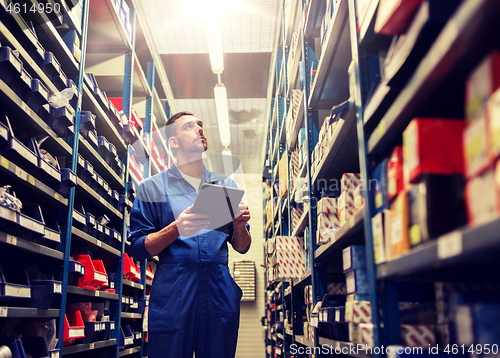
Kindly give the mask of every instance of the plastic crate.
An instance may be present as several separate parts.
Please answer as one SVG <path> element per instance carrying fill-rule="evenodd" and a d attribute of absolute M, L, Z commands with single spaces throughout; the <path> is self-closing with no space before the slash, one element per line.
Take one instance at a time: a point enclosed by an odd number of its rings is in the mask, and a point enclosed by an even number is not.
<path fill-rule="evenodd" d="M 44 55 L 44 60 L 42 64 L 41 63 L 41 68 L 50 80 L 51 79 L 59 74 L 61 70 L 61 66 L 59 62 L 55 56 L 52 52 L 45 52 Z"/>
<path fill-rule="evenodd" d="M 87 289 L 98 290 L 102 288 L 108 286 L 108 277 L 102 260 L 91 260 L 90 255 L 79 255 L 75 257 L 78 262 L 82 263 L 85 268 L 85 275 L 79 278 L 78 282 L 78 286 Z"/>
<path fill-rule="evenodd" d="M 82 339 L 80 343 L 90 343 L 100 341 L 104 340 L 104 336 L 106 328 L 106 323 L 104 322 L 84 322 L 85 328 L 85 337 L 83 338 Z"/>
<path fill-rule="evenodd" d="M 79 229 L 82 229 L 86 224 L 86 220 L 85 215 L 75 209 L 73 209 L 73 226 Z"/>
<path fill-rule="evenodd" d="M 23 68 L 19 77 L 13 78 L 11 86 L 12 89 L 22 101 L 26 102 L 31 92 L 31 84 L 32 78 L 30 74 Z"/>
<path fill-rule="evenodd" d="M 40 337 L 22 337 L 22 343 L 25 353 L 33 358 L 54 358 L 59 357 L 59 350 L 57 349 L 49 351 L 44 338 Z"/>
<path fill-rule="evenodd" d="M 96 116 L 90 112 L 88 111 L 83 111 L 81 112 L 80 123 L 80 132 L 84 137 L 88 137 L 88 132 L 95 129 L 95 120 Z"/>
<path fill-rule="evenodd" d="M 23 66 L 21 60 L 16 56 L 11 48 L 7 46 L 2 46 L 0 49 L 0 78 L 5 84 L 10 87 L 15 77 L 20 77 L 22 70 Z"/>
<path fill-rule="evenodd" d="M 66 86 L 68 79 L 65 73 L 61 70 L 61 72 L 57 75 L 51 78 L 52 82 L 56 88 L 60 91 L 64 90 L 66 87 Z"/>
<path fill-rule="evenodd" d="M 68 285 L 75 286 L 77 286 L 79 278 L 85 275 L 85 268 L 80 262 L 72 260 L 69 260 L 68 279 Z"/>
<path fill-rule="evenodd" d="M 8 265 L 8 270 L 5 262 L 1 267 L 0 265 L 0 299 L 6 300 L 29 299 L 31 298 L 31 288 L 29 278 L 25 268 L 18 264 L 16 265 L 14 262 Z"/>
<path fill-rule="evenodd" d="M 63 344 L 64 346 L 73 344 L 76 339 L 85 337 L 85 327 L 80 311 L 67 311 L 65 317 L 64 331 L 63 338 Z"/>
<path fill-rule="evenodd" d="M 30 306 L 38 308 L 51 308 L 55 305 L 62 294 L 62 284 L 60 281 L 50 280 L 30 280 L 31 290 L 31 295 Z"/>
<path fill-rule="evenodd" d="M 95 216 L 90 213 L 85 213 L 85 226 L 83 229 L 83 231 L 88 233 L 88 234 L 92 235 L 95 224 Z"/>
<path fill-rule="evenodd" d="M 120 327 L 119 345 L 120 347 L 124 347 L 129 345 L 134 344 L 134 336 L 132 331 L 129 325 L 125 325 L 124 327 Z"/>
<path fill-rule="evenodd" d="M 132 258 L 127 255 L 129 254 L 125 253 L 124 254 L 124 259 L 123 257 L 124 263 L 123 276 L 126 280 L 133 281 L 139 281 L 141 278 L 140 272 L 137 268 L 137 267 L 134 263 Z"/>
<path fill-rule="evenodd" d="M 74 124 L 74 120 L 75 114 L 73 110 L 66 106 L 59 108 L 50 108 L 50 118 L 48 122 L 49 126 L 59 135 L 62 137 L 66 137 L 67 128 Z"/>
<path fill-rule="evenodd" d="M 48 89 L 45 86 L 39 79 L 33 78 L 31 81 L 31 91 L 28 98 L 27 102 L 28 106 L 44 120 L 48 118 L 50 114 L 50 106 L 48 105 L 49 93 Z"/>
<path fill-rule="evenodd" d="M 116 329 L 116 325 L 114 321 L 105 321 L 104 323 L 106 324 L 104 333 L 103 338 L 103 340 L 105 340 L 109 339 L 111 331 L 113 331 Z"/>
<path fill-rule="evenodd" d="M 146 278 L 149 280 L 153 280 L 154 276 L 154 274 L 150 266 L 151 265 L 147 265 L 146 270 Z"/>
<path fill-rule="evenodd" d="M 34 150 L 36 146 L 32 138 L 30 141 L 30 148 L 17 139 L 9 129 L 9 138 L 7 142 L 0 144 L 0 154 L 8 159 L 18 165 L 21 163 L 21 166 L 27 168 L 33 168 L 38 166 L 38 160 L 37 155 Z"/>

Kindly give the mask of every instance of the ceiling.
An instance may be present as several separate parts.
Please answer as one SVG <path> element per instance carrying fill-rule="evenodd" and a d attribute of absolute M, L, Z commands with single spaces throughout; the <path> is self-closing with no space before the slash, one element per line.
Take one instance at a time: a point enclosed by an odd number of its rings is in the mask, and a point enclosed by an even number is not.
<path fill-rule="evenodd" d="M 217 76 L 211 71 L 205 27 L 205 20 L 220 17 L 224 55 L 224 71 L 220 78 L 227 88 L 231 138 L 230 151 L 239 158 L 245 173 L 262 173 L 262 150 L 265 133 L 267 94 L 272 48 L 275 36 L 276 22 L 278 18 L 278 0 L 142 0 L 142 5 L 171 87 L 175 101 L 175 106 L 178 111 L 190 111 L 203 120 L 209 143 L 208 154 L 221 154 L 223 148 L 220 142 L 216 113 L 213 88 L 218 81 Z"/>

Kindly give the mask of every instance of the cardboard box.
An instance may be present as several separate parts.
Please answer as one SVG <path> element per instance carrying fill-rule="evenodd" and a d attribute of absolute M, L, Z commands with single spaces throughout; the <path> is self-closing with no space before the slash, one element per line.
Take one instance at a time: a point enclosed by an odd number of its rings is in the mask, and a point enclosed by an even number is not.
<path fill-rule="evenodd" d="M 342 250 L 343 271 L 346 272 L 352 269 L 366 269 L 366 251 L 365 246 L 359 245 L 352 245 Z"/>
<path fill-rule="evenodd" d="M 355 208 L 348 208 L 341 210 L 341 211 L 339 215 L 340 220 L 340 224 L 341 226 L 348 222 L 349 221 L 351 217 L 353 217 L 355 212 L 354 209 Z"/>
<path fill-rule="evenodd" d="M 373 333 L 374 329 L 374 325 L 370 323 L 360 323 L 358 326 L 358 343 L 372 347 L 374 346 L 374 337 Z"/>
<path fill-rule="evenodd" d="M 372 317 L 371 305 L 369 301 L 347 301 L 345 308 L 345 321 L 355 323 L 371 323 Z"/>
<path fill-rule="evenodd" d="M 385 159 L 378 165 L 373 173 L 373 180 L 369 181 L 370 185 L 369 189 L 370 189 L 374 196 L 374 200 L 375 208 L 374 213 L 376 214 L 380 212 L 389 207 L 388 194 L 388 171 L 389 159 Z"/>
<path fill-rule="evenodd" d="M 374 260 L 375 264 L 379 264 L 388 261 L 390 256 L 389 251 L 389 240 L 388 235 L 390 231 L 389 228 L 391 227 L 390 222 L 391 214 L 390 210 L 385 210 L 375 215 L 372 219 L 372 232 L 373 240 Z"/>
<path fill-rule="evenodd" d="M 318 217 L 321 213 L 330 214 L 337 214 L 337 199 L 335 198 L 327 197 L 323 197 L 318 202 L 317 211 Z"/>
<path fill-rule="evenodd" d="M 341 178 L 341 192 L 354 189 L 361 184 L 361 177 L 359 173 L 344 173 L 342 177 Z"/>
<path fill-rule="evenodd" d="M 407 183 L 415 183 L 423 173 L 439 174 L 463 174 L 463 156 L 462 135 L 465 122 L 460 120 L 422 119 L 418 118 L 411 121 L 403 134 L 403 145 L 404 173 L 405 187 L 408 187 Z"/>
<path fill-rule="evenodd" d="M 285 152 L 280 160 L 279 165 L 279 197 L 282 199 L 286 199 L 288 192 L 288 156 L 287 152 Z"/>
<path fill-rule="evenodd" d="M 318 231 L 323 234 L 326 230 L 331 229 L 338 229 L 340 226 L 340 219 L 337 213 L 328 214 L 326 213 L 319 213 L 317 223 Z"/>
<path fill-rule="evenodd" d="M 276 236 L 275 241 L 276 239 L 276 250 L 280 250 L 284 251 L 288 250 L 299 251 L 303 251 L 304 249 L 304 241 L 302 237 L 282 236 Z"/>
<path fill-rule="evenodd" d="M 413 18 L 419 6 L 422 2 L 422 0 L 380 0 L 378 8 L 374 31 L 375 29 L 375 32 L 389 35 L 400 35 L 405 33 Z"/>
<path fill-rule="evenodd" d="M 467 218 L 463 193 L 466 186 L 462 175 L 436 175 L 426 174 L 421 179 L 408 193 L 409 205 L 409 214 L 410 244 L 412 247 L 429 240 L 436 238 L 457 228 L 467 224 Z"/>
<path fill-rule="evenodd" d="M 421 347 L 428 348 L 430 344 L 430 346 L 434 346 L 436 342 L 434 330 L 434 326 L 428 325 L 401 325 L 401 333 L 402 341 L 403 345 L 411 347 Z"/>
<path fill-rule="evenodd" d="M 493 52 L 486 57 L 472 72 L 466 82 L 466 91 L 465 96 L 466 106 L 465 110 L 467 119 L 471 120 L 476 117 L 477 114 L 484 109 L 487 101 L 490 97 L 500 86 L 500 52 Z"/>
<path fill-rule="evenodd" d="M 395 199 L 391 206 L 390 228 L 388 228 L 389 234 L 389 259 L 393 260 L 410 250 L 409 235 L 409 206 L 407 192 L 401 192 Z"/>
<path fill-rule="evenodd" d="M 388 175 L 388 200 L 392 200 L 398 194 L 403 191 L 404 187 L 404 182 L 403 147 L 399 146 L 395 147 L 389 159 L 387 177 Z"/>
<path fill-rule="evenodd" d="M 478 175 L 486 170 L 492 164 L 492 158 L 489 154 L 487 142 L 488 136 L 488 129 L 486 115 L 486 111 L 483 110 L 478 113 L 474 119 L 468 122 L 464 130 L 463 137 L 464 166 L 465 176 L 468 178 Z"/>
<path fill-rule="evenodd" d="M 354 197 L 354 211 L 356 212 L 363 208 L 364 204 L 364 199 L 362 190 L 362 186 L 358 186 L 354 189 L 353 193 Z"/>
<path fill-rule="evenodd" d="M 345 274 L 346 278 L 346 286 L 348 294 L 356 293 L 361 294 L 369 294 L 369 289 L 368 274 L 367 270 L 359 269 L 356 269 L 349 271 Z"/>
<path fill-rule="evenodd" d="M 498 216 L 497 208 L 499 207 L 498 196 L 493 194 L 495 191 L 495 175 L 493 170 L 488 170 L 488 171 L 479 176 L 472 179 L 467 182 L 465 190 L 465 196 L 467 211 L 469 225 L 474 226 L 490 221 Z"/>
<path fill-rule="evenodd" d="M 500 156 L 500 90 L 497 90 L 489 99 L 487 103 L 486 111 L 486 115 L 488 124 L 488 140 L 489 154 L 491 158 L 495 159 Z"/>
<path fill-rule="evenodd" d="M 328 283 L 327 286 L 327 294 L 345 295 L 346 293 L 346 287 L 345 283 L 341 282 L 342 283 Z"/>

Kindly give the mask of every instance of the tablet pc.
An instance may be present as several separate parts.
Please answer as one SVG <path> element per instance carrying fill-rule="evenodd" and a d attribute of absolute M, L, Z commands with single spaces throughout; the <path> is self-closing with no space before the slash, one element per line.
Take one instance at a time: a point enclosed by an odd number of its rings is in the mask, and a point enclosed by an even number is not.
<path fill-rule="evenodd" d="M 234 215 L 244 194 L 244 190 L 225 186 L 210 184 L 203 184 L 199 190 L 191 211 L 191 213 L 203 213 L 208 215 L 208 219 L 210 222 L 208 229 L 214 230 L 225 226 L 232 222 L 232 218 Z"/>

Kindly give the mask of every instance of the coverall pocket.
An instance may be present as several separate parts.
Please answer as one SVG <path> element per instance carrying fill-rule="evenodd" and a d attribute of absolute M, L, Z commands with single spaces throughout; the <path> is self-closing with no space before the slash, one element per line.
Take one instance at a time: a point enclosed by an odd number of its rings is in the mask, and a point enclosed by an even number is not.
<path fill-rule="evenodd" d="M 222 269 L 222 279 L 220 283 L 220 298 L 222 301 L 219 305 L 220 310 L 220 315 L 222 326 L 222 330 L 226 332 L 238 331 L 239 327 L 240 309 L 240 301 L 242 296 L 242 292 L 238 285 L 234 281 L 230 274 L 227 266 Z"/>
<path fill-rule="evenodd" d="M 177 332 L 181 326 L 181 319 L 180 314 L 182 306 L 182 296 L 181 292 L 183 288 L 183 267 L 177 264 L 159 264 L 151 291 L 149 315 L 149 332 L 156 333 L 162 333 L 167 334 Z"/>

